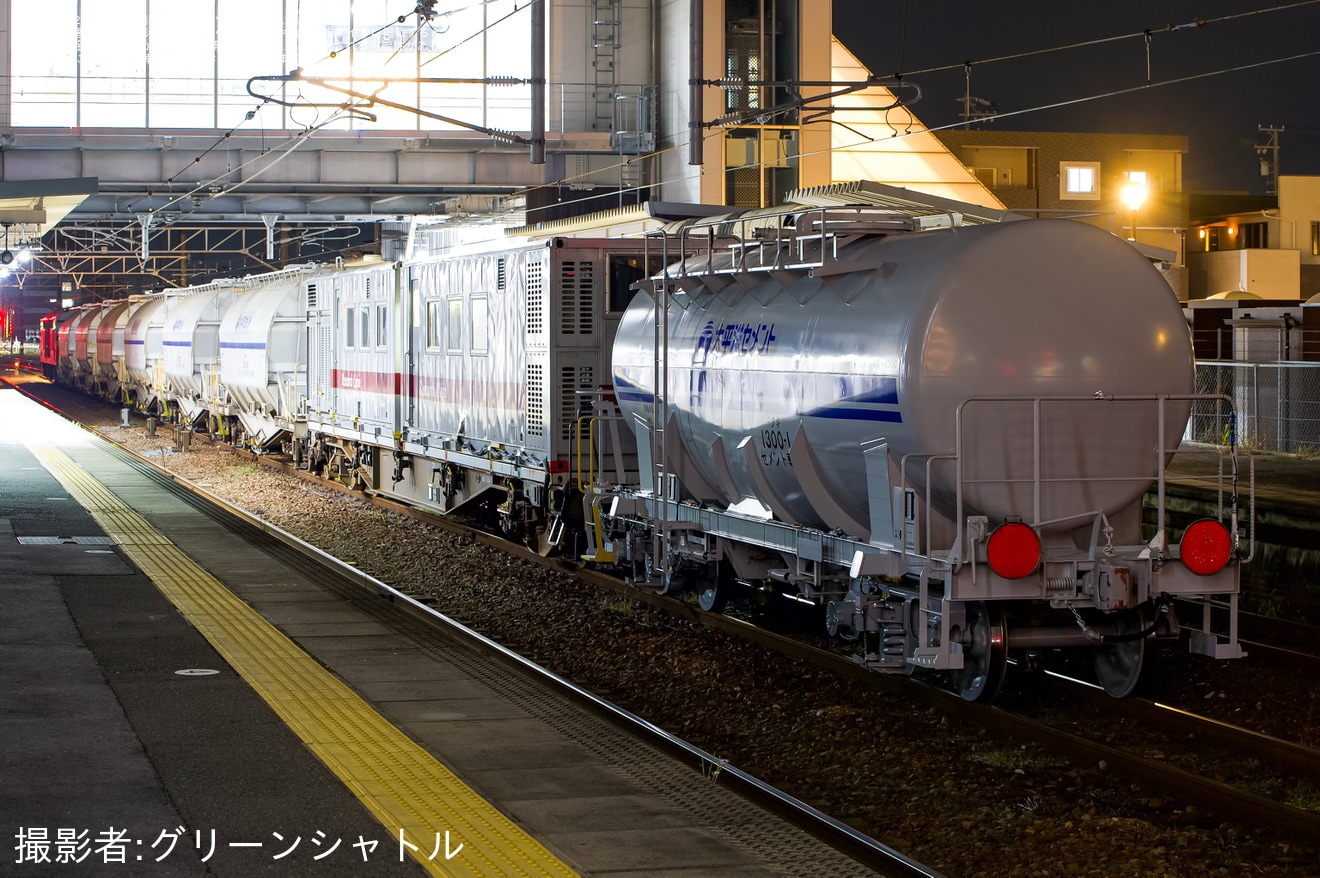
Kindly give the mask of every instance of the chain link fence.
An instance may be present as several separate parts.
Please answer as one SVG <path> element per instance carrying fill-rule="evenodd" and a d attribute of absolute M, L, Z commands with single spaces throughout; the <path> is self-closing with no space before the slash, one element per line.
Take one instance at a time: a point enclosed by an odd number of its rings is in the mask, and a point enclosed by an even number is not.
<path fill-rule="evenodd" d="M 1253 451 L 1311 455 L 1320 454 L 1320 363 L 1283 362 L 1261 363 L 1202 361 L 1197 363 L 1195 392 L 1202 394 L 1221 394 L 1233 400 L 1237 411 L 1235 427 L 1239 443 Z M 1229 409 L 1223 402 L 1203 401 L 1195 403 L 1186 438 L 1195 441 L 1220 445 L 1227 444 L 1230 427 Z"/>

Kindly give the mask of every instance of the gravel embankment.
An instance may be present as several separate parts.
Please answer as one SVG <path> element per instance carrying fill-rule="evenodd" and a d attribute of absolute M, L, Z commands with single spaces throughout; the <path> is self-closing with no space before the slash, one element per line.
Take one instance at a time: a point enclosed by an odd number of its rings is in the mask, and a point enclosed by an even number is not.
<path fill-rule="evenodd" d="M 102 430 L 106 437 L 421 599 L 457 619 L 950 876 L 1320 876 L 1320 851 L 1298 839 L 1283 839 L 1253 827 L 1220 821 L 1194 806 L 1163 800 L 1157 790 L 1142 790 L 1094 765 L 1076 765 L 1029 746 L 959 727 L 902 699 L 815 669 L 551 571 L 514 559 L 320 486 L 264 467 L 198 440 L 187 454 L 175 454 L 166 428 L 152 440 L 137 426 Z"/>

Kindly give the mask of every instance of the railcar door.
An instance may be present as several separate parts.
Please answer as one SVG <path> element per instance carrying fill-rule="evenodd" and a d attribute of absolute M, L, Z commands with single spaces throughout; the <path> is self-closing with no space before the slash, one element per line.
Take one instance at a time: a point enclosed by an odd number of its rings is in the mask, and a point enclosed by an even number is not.
<path fill-rule="evenodd" d="M 391 269 L 371 268 L 364 270 L 347 272 L 336 281 L 339 285 L 337 316 L 341 323 L 341 333 L 337 348 L 338 359 L 332 376 L 337 396 L 339 426 L 356 428 L 371 444 L 389 444 L 392 437 L 396 381 L 388 343 L 391 324 L 390 304 L 394 296 L 393 274 Z"/>
<path fill-rule="evenodd" d="M 335 409 L 335 395 L 332 377 L 334 366 L 334 348 L 335 280 L 329 276 L 309 280 L 306 284 L 308 372 L 307 405 L 309 421 L 324 422 Z"/>

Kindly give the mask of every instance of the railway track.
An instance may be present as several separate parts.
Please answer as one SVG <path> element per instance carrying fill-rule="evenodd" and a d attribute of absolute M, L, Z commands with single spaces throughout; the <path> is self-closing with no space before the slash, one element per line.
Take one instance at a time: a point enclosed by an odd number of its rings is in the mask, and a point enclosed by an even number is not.
<path fill-rule="evenodd" d="M 1168 764 L 1170 757 L 1154 758 L 1041 721 L 1014 710 L 973 706 L 946 692 L 863 670 L 844 657 L 729 617 L 702 613 L 691 604 L 628 586 L 597 571 L 573 571 L 584 580 L 697 623 L 764 646 L 865 684 L 899 693 L 905 700 L 949 716 L 950 725 L 985 728 L 1016 741 L 1030 741 L 1085 765 L 1104 764 L 1109 773 L 1136 780 L 1162 798 L 1176 798 L 1225 815 L 1233 821 L 1257 823 L 1298 839 L 1315 839 L 1320 820 L 1315 813 L 1286 805 L 1185 768 Z M 1167 741 L 1189 738 L 1275 765 L 1294 776 L 1316 778 L 1316 760 L 1312 751 L 1164 708 L 1135 702 L 1118 702 L 1101 695 L 1102 711 L 1131 726 L 1142 728 L 1150 740 Z M 549 562 L 496 538 L 467 531 L 469 539 L 562 571 L 564 566 Z M 377 505 L 446 530 L 462 531 L 456 524 L 379 499 Z M 1072 687 L 1059 696 L 1045 695 L 1040 699 L 1088 702 L 1091 696 Z M 262 464 L 278 468 L 278 462 L 263 457 Z M 325 486 L 323 481 L 306 477 L 315 484 Z"/>
<path fill-rule="evenodd" d="M 597 570 L 573 567 L 540 556 L 496 536 L 381 498 L 371 498 L 372 503 L 402 516 L 417 519 L 519 557 L 528 562 L 571 572 L 583 581 L 644 602 L 678 616 L 866 684 L 895 693 L 957 721 L 971 723 L 1083 763 L 1100 764 L 1163 797 L 1175 797 L 1228 818 L 1287 832 L 1300 838 L 1320 837 L 1320 811 L 1304 810 L 1171 763 L 1167 752 L 1172 748 L 1186 755 L 1205 745 L 1229 754 L 1249 754 L 1253 761 L 1272 766 L 1278 773 L 1306 779 L 1320 790 L 1320 751 L 1143 698 L 1117 700 L 1075 680 L 1044 680 L 1040 700 L 1053 704 L 1063 701 L 1088 708 L 1095 728 L 1108 729 L 1123 724 L 1142 730 L 1142 735 L 1162 748 L 1163 758 L 1148 757 L 1130 747 L 1115 746 L 1009 708 L 968 703 L 954 694 L 914 680 L 867 671 L 845 656 L 726 615 L 702 611 L 688 602 L 644 589 Z M 320 484 L 322 480 L 296 470 L 282 461 L 236 452 Z"/>
<path fill-rule="evenodd" d="M 1105 763 L 1109 769 L 1166 796 L 1173 795 L 1229 818 L 1281 829 L 1305 838 L 1320 833 L 1320 812 L 1299 809 L 1205 775 L 1061 728 L 1010 708 L 969 703 L 954 694 L 904 677 L 885 676 L 859 667 L 848 658 L 726 616 L 704 612 L 673 598 L 644 592 L 644 600 L 717 629 L 760 644 L 835 672 L 899 694 L 961 722 L 973 723 L 1084 763 Z M 1174 741 L 1213 746 L 1229 754 L 1250 754 L 1250 758 L 1320 785 L 1320 751 L 1141 698 L 1116 700 L 1095 689 L 1055 681 L 1040 696 L 1043 701 L 1057 704 L 1060 699 L 1087 706 L 1093 719 L 1107 713 L 1099 728 L 1110 728 L 1119 720 L 1142 729 L 1144 734 L 1166 748 Z M 583 576 L 607 587 L 617 587 L 611 579 L 586 570 Z"/>

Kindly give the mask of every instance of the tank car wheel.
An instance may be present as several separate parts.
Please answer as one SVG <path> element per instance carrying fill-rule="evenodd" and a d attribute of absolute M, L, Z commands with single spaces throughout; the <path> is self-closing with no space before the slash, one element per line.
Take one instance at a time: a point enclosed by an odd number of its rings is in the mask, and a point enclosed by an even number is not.
<path fill-rule="evenodd" d="M 660 579 L 660 593 L 667 596 L 673 597 L 687 590 L 691 584 L 692 578 L 686 570 L 675 570 L 667 567 L 662 573 Z"/>
<path fill-rule="evenodd" d="M 953 686 L 964 700 L 975 702 L 990 702 L 998 694 L 1005 678 L 1007 667 L 1006 626 L 1002 609 L 978 600 L 967 605 L 966 620 L 968 641 L 964 643 L 963 653 L 964 667 L 952 673 Z"/>
<path fill-rule="evenodd" d="M 851 600 L 828 600 L 824 606 L 824 620 L 827 635 L 832 638 L 837 637 L 846 641 L 853 641 L 857 639 L 859 634 L 856 624 L 856 603 Z"/>
<path fill-rule="evenodd" d="M 1110 696 L 1117 698 L 1127 697 L 1136 689 L 1143 666 L 1146 637 L 1130 641 L 1107 643 L 1095 648 L 1094 667 L 1098 682 Z M 1121 636 L 1139 633 L 1145 626 L 1141 613 L 1137 611 L 1119 613 L 1115 620 L 1116 626 Z"/>
<path fill-rule="evenodd" d="M 723 612 L 729 598 L 729 590 L 727 586 L 717 583 L 707 583 L 698 593 L 698 604 L 701 609 L 708 612 L 718 613 Z"/>

